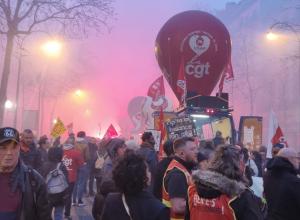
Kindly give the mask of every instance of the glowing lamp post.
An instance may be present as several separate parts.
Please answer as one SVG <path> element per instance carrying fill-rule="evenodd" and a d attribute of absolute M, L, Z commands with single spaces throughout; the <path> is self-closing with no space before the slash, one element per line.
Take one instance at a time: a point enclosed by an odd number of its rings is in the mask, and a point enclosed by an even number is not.
<path fill-rule="evenodd" d="M 269 31 L 266 37 L 269 41 L 273 41 L 278 39 L 279 37 L 278 35 L 272 32 L 275 28 L 281 30 L 287 31 L 287 30 L 293 33 L 298 44 L 296 57 L 298 58 L 298 72 L 297 70 L 298 79 L 299 93 L 300 91 L 300 37 L 299 33 L 295 28 L 293 25 L 286 23 L 280 22 L 276 22 L 278 23 L 274 23 L 269 29 Z M 299 121 L 298 124 L 300 125 Z M 300 130 L 300 127 L 299 128 Z"/>
<path fill-rule="evenodd" d="M 271 32 L 267 33 L 266 38 L 270 41 L 274 41 L 278 39 L 280 37 L 278 35 L 270 31 Z"/>
<path fill-rule="evenodd" d="M 55 59 L 59 58 L 62 52 L 63 46 L 62 42 L 61 42 L 57 40 L 49 40 L 42 44 L 40 48 L 42 52 L 46 57 Z M 43 132 L 43 122 L 44 118 L 43 109 L 43 100 L 42 89 L 44 77 L 45 72 L 46 74 L 47 67 L 47 63 L 46 66 L 45 70 L 41 72 L 41 80 L 39 90 L 39 105 L 38 103 L 39 109 L 39 133 L 42 134 Z"/>
<path fill-rule="evenodd" d="M 44 54 L 49 57 L 53 57 L 56 58 L 60 56 L 62 51 L 62 43 L 56 40 L 52 40 L 48 41 L 41 46 L 41 48 Z"/>
<path fill-rule="evenodd" d="M 54 125 L 59 121 L 57 119 L 53 119 L 53 121 L 52 121 Z"/>
<path fill-rule="evenodd" d="M 82 97 L 83 93 L 82 90 L 79 89 L 75 91 L 75 95 L 78 97 Z"/>
<path fill-rule="evenodd" d="M 5 105 L 4 104 L 5 109 L 9 110 L 13 108 L 13 102 L 9 100 L 6 100 Z"/>

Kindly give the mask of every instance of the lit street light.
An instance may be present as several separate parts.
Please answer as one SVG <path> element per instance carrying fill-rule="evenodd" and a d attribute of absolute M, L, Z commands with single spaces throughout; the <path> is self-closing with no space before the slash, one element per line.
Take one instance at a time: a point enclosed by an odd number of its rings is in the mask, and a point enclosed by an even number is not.
<path fill-rule="evenodd" d="M 53 122 L 54 125 L 58 122 L 57 119 L 54 119 Z"/>
<path fill-rule="evenodd" d="M 271 41 L 274 41 L 278 39 L 280 37 L 278 35 L 272 32 L 269 32 L 266 36 L 267 39 Z"/>
<path fill-rule="evenodd" d="M 297 76 L 296 74 L 295 82 L 298 81 L 296 85 L 298 86 L 298 95 L 300 91 L 300 37 L 299 33 L 297 29 L 295 29 L 295 26 L 288 23 L 280 22 L 276 22 L 278 23 L 275 23 L 269 28 L 269 32 L 266 37 L 267 37 L 268 40 L 273 41 L 271 40 L 276 40 L 278 37 L 278 35 L 271 32 L 275 29 L 275 28 L 280 30 L 289 31 L 293 33 L 295 37 L 295 39 L 298 45 L 297 44 L 296 51 L 296 56 L 295 56 L 298 60 L 298 68 L 294 68 L 296 69 Z M 300 124 L 298 120 L 299 128 L 300 130 Z M 298 105 L 299 110 L 298 113 L 300 110 L 300 106 Z"/>
<path fill-rule="evenodd" d="M 5 105 L 5 109 L 12 109 L 13 107 L 13 102 L 9 100 L 6 100 Z"/>
<path fill-rule="evenodd" d="M 79 89 L 75 91 L 75 95 L 79 97 L 81 97 L 83 94 L 82 90 Z"/>
<path fill-rule="evenodd" d="M 59 57 L 61 53 L 62 49 L 62 43 L 56 40 L 51 40 L 49 41 L 48 41 L 41 46 L 41 48 L 44 54 L 49 57 Z"/>
<path fill-rule="evenodd" d="M 61 42 L 57 40 L 50 40 L 41 45 L 41 49 L 44 55 L 50 58 L 59 58 L 62 52 L 63 46 L 62 42 Z M 44 98 L 43 91 L 42 93 L 43 88 L 42 88 L 45 83 L 44 80 L 44 76 L 46 73 L 48 67 L 48 63 L 46 63 L 45 68 L 46 69 L 42 71 L 40 75 L 40 80 L 41 78 L 39 89 L 38 103 L 39 109 L 39 134 L 43 134 L 44 109 L 43 102 Z"/>

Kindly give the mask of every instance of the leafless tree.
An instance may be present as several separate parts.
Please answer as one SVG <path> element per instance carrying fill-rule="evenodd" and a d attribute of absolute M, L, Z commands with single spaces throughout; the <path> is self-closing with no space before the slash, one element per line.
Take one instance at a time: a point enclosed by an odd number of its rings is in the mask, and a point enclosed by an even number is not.
<path fill-rule="evenodd" d="M 102 31 L 103 27 L 109 28 L 108 20 L 114 15 L 112 4 L 113 0 L 0 0 L 0 34 L 4 36 L 5 42 L 4 58 L 2 72 L 2 78 L 0 88 L 0 126 L 3 122 L 4 112 L 4 106 L 7 96 L 7 92 L 8 82 L 11 71 L 12 56 L 14 48 L 14 44 L 16 37 L 23 35 L 30 35 L 35 32 L 42 32 L 62 34 L 68 37 L 77 38 L 87 37 L 90 33 L 98 33 Z"/>

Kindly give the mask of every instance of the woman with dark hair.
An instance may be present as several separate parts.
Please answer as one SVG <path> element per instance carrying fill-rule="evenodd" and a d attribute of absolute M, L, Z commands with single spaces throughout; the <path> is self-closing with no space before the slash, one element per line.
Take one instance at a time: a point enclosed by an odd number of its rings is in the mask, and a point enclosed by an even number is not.
<path fill-rule="evenodd" d="M 231 219 L 242 220 L 262 220 L 263 218 L 257 198 L 246 186 L 247 181 L 244 176 L 244 170 L 243 155 L 238 147 L 230 145 L 220 145 L 216 151 L 208 166 L 208 170 L 198 170 L 193 173 L 194 184 L 188 188 L 188 197 L 186 215 L 185 219 L 188 220 L 204 219 L 217 220 L 227 220 Z"/>
<path fill-rule="evenodd" d="M 126 154 L 122 161 L 121 159 L 113 171 L 113 179 L 117 188 L 119 189 L 120 193 L 112 193 L 107 196 L 102 215 L 102 220 L 115 220 L 119 219 L 126 220 L 169 220 L 170 218 L 168 209 L 150 193 L 146 189 L 151 180 L 151 175 L 143 158 L 131 152 Z"/>

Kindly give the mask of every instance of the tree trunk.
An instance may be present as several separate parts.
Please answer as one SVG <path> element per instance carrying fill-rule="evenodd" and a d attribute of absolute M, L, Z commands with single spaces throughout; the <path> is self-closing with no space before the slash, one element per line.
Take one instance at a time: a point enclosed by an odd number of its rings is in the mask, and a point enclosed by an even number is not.
<path fill-rule="evenodd" d="M 5 104 L 7 97 L 7 90 L 9 77 L 10 73 L 11 65 L 11 60 L 15 35 L 11 33 L 8 33 L 6 36 L 6 44 L 4 62 L 3 64 L 2 77 L 0 89 L 0 126 L 3 126 L 4 117 L 5 109 Z"/>

